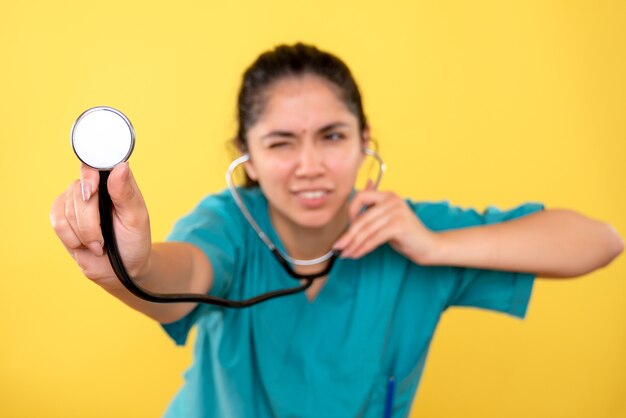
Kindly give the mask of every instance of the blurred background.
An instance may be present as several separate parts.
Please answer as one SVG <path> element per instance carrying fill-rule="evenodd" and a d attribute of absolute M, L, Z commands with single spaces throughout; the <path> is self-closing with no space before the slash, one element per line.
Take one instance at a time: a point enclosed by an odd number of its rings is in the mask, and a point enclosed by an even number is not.
<path fill-rule="evenodd" d="M 175 222 L 204 196 L 224 189 L 224 172 L 232 156 L 226 144 L 235 133 L 235 98 L 243 70 L 262 52 L 282 43 L 307 42 L 339 55 L 350 66 L 362 90 L 366 113 L 389 169 L 381 187 L 416 200 L 447 200 L 456 205 L 481 209 L 493 204 L 503 210 L 528 201 L 542 202 L 549 208 L 568 208 L 612 224 L 626 238 L 626 4 L 622 1 L 396 1 L 225 1 L 135 2 L 113 0 L 105 2 L 65 1 L 0 2 L 0 256 L 1 274 L 0 417 L 159 417 L 182 383 L 182 374 L 191 363 L 191 345 L 176 348 L 157 324 L 130 309 L 84 278 L 53 233 L 48 216 L 52 202 L 80 172 L 69 142 L 70 129 L 77 116 L 88 107 L 105 104 L 122 110 L 134 123 L 138 142 L 130 162 L 150 210 L 154 240 L 162 240 Z M 626 256 L 607 267 L 581 278 L 560 280 L 537 279 L 526 320 L 469 308 L 455 308 L 445 313 L 434 339 L 426 369 L 411 412 L 411 417 L 584 417 L 609 418 L 626 416 Z"/>

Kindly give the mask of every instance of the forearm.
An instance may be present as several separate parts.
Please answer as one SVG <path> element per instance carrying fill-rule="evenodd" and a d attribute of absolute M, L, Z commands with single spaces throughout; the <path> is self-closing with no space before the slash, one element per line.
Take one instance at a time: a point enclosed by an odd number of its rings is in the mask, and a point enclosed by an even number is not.
<path fill-rule="evenodd" d="M 517 219 L 496 224 L 440 232 L 436 234 L 436 245 L 425 264 L 434 265 L 448 265 L 487 269 L 533 273 L 540 277 L 574 277 L 583 275 L 608 264 L 623 251 L 623 241 L 617 232 L 608 224 L 587 218 L 575 212 L 567 210 L 546 210 Z"/>
<path fill-rule="evenodd" d="M 207 293 L 210 287 L 211 268 L 205 256 L 195 247 L 189 244 L 173 242 L 153 243 L 149 266 L 146 272 L 133 278 L 134 282 L 143 289 L 159 293 Z M 104 289 L 129 306 L 162 323 L 174 322 L 190 312 L 197 305 L 193 303 L 155 303 L 146 301 L 137 297 L 131 293 L 117 281 L 115 286 L 109 286 Z"/>

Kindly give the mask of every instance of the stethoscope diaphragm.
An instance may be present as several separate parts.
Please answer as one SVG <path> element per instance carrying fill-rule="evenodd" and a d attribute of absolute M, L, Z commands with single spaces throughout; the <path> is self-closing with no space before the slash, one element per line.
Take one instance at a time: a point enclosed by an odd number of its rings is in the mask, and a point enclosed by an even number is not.
<path fill-rule="evenodd" d="M 78 158 L 87 165 L 98 170 L 109 170 L 118 164 L 127 160 L 133 151 L 135 140 L 134 128 L 127 117 L 121 112 L 111 107 L 99 106 L 88 109 L 78 117 L 71 130 L 71 145 Z"/>

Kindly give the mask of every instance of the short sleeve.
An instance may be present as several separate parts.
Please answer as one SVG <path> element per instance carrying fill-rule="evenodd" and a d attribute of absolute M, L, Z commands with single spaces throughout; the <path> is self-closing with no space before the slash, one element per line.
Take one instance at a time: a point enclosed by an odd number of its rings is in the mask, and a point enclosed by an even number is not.
<path fill-rule="evenodd" d="M 534 283 L 535 275 L 526 273 L 459 267 L 449 267 L 449 279 L 444 285 L 444 310 L 450 306 L 461 306 L 482 308 L 504 313 L 521 319 L 525 318 Z M 543 210 L 545 205 L 535 202 L 528 202 L 508 210 L 501 210 L 494 206 L 490 206 L 482 213 L 470 208 L 468 209 L 450 205 L 448 201 L 441 202 L 413 204 L 413 209 L 424 225 L 435 231 L 441 231 L 503 222 L 516 219 Z"/>
<path fill-rule="evenodd" d="M 186 242 L 195 245 L 205 253 L 209 260 L 213 270 L 213 286 L 209 292 L 211 296 L 225 297 L 232 282 L 237 256 L 241 251 L 241 221 L 238 216 L 238 212 L 229 194 L 222 192 L 221 194 L 208 196 L 195 208 L 188 214 L 177 221 L 166 240 L 176 242 Z M 178 345 L 183 345 L 191 328 L 202 315 L 214 308 L 212 305 L 198 304 L 194 310 L 176 322 L 165 324 L 161 324 L 164 329 Z"/>

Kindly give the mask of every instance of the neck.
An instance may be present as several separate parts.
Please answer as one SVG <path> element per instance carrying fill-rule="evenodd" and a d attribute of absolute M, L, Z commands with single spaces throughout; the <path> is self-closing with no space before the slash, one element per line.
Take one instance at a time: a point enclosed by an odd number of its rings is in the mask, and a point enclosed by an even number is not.
<path fill-rule="evenodd" d="M 348 220 L 348 215 L 347 206 L 342 207 L 335 218 L 329 223 L 321 227 L 313 228 L 304 227 L 293 222 L 281 214 L 270 205 L 269 212 L 273 225 L 281 240 L 289 256 L 293 258 L 306 260 L 316 258 L 322 256 L 331 250 L 332 246 L 343 233 Z"/>

